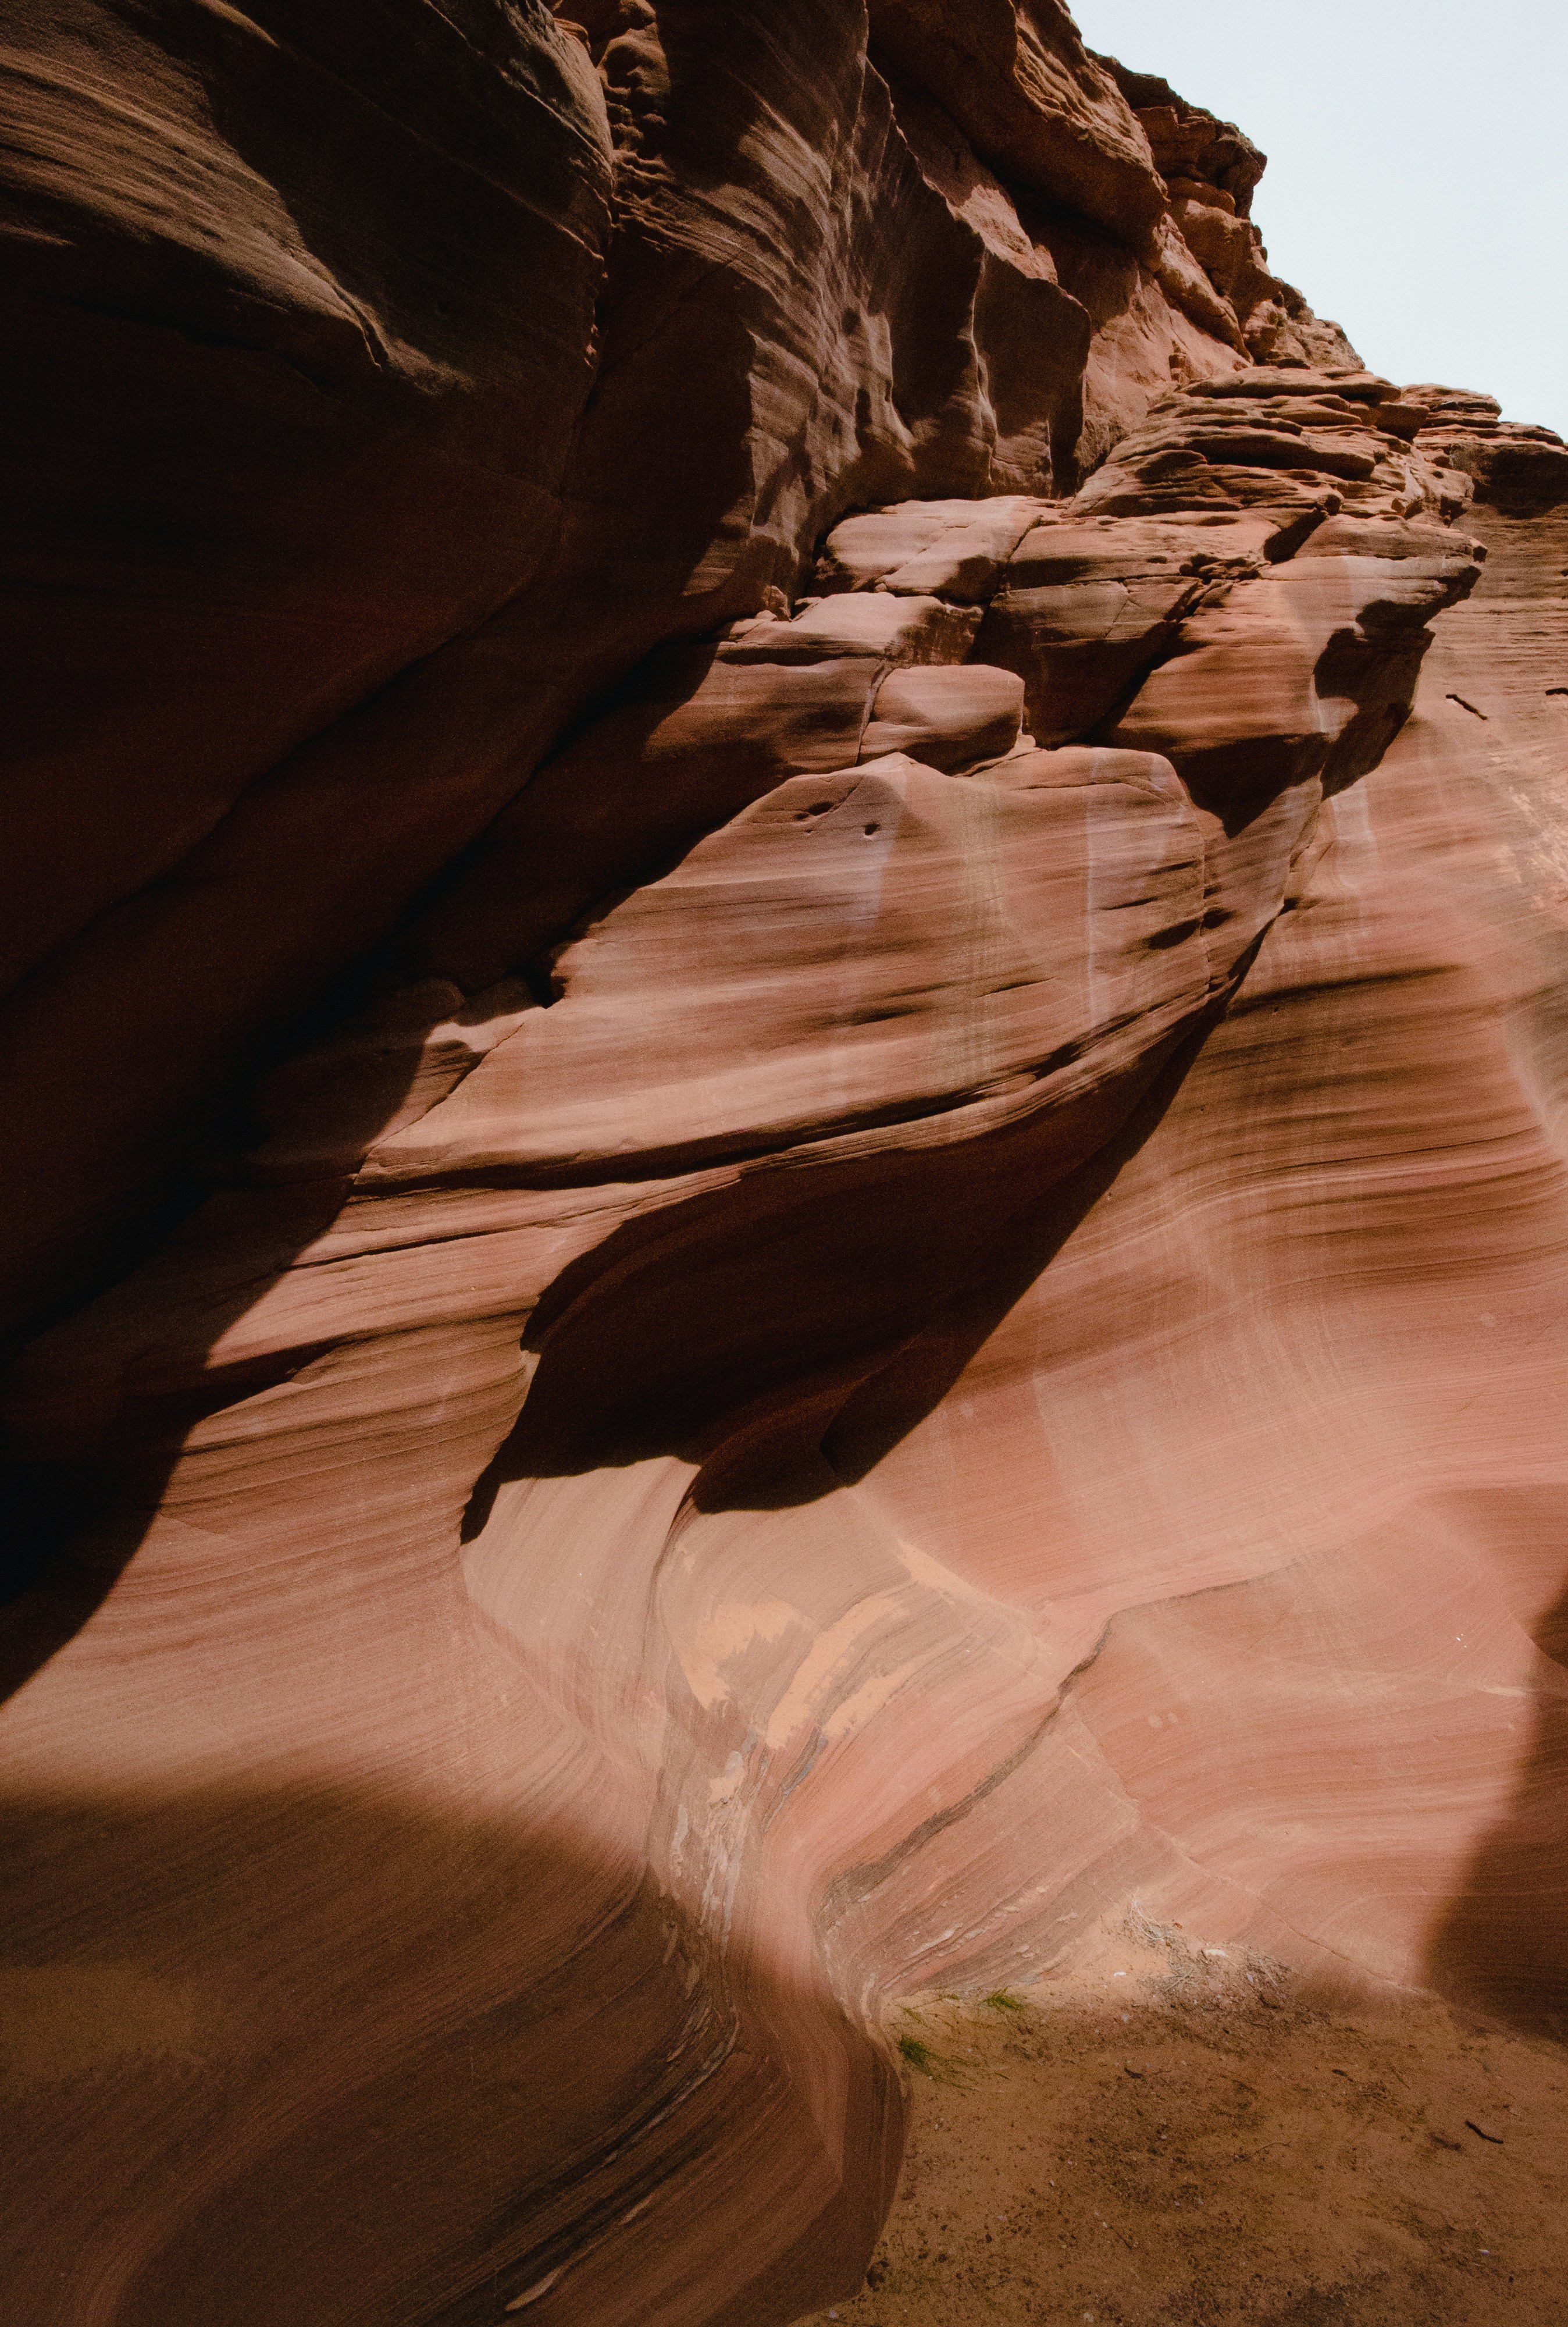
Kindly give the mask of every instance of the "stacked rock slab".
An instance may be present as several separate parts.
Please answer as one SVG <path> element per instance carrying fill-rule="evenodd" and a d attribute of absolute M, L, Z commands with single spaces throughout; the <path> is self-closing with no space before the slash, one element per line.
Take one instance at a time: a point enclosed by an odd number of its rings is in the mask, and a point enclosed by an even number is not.
<path fill-rule="evenodd" d="M 1244 220 L 1258 157 L 1236 131 L 1087 55 L 1063 10 L 902 1 L 774 11 L 593 0 L 574 27 L 474 13 L 460 72 L 426 23 L 381 111 L 426 146 L 452 85 L 498 137 L 520 102 L 563 139 L 528 216 L 608 266 L 590 349 L 547 310 L 574 413 L 529 472 L 530 547 L 466 594 L 430 575 L 413 663 L 277 765 L 238 824 L 163 830 L 158 880 L 113 901 L 35 989 L 17 1071 L 90 1033 L 52 1127 L 62 1152 L 122 1112 L 166 995 L 208 981 L 141 1121 L 158 1154 L 188 1156 L 198 1050 L 264 1025 L 240 1136 L 201 1117 L 206 1192 L 83 1301 L 77 1232 L 147 1166 L 86 1146 L 42 1206 L 23 1277 L 64 1310 L 21 1350 L 5 1393 L 10 1443 L 36 1504 L 102 1484 L 8 1612 L 5 1812 L 17 2313 L 33 2327 L 570 2322 L 760 2327 L 854 2292 L 894 2185 L 903 2107 L 882 2007 L 914 1986 L 994 1986 L 1059 1961 L 1130 1906 L 1321 1979 L 1424 1985 L 1548 2033 L 1562 1986 L 1563 1173 L 1561 1126 L 1563 449 L 1454 390 L 1395 386 L 1268 327 L 1265 365 L 1183 204 Z M 510 408 L 399 352 L 408 462 L 507 463 Z M 298 253 L 267 279 L 306 305 L 441 298 L 454 259 L 370 268 L 331 295 Z M 324 62 L 295 22 L 268 73 L 357 70 L 351 20 Z M 229 86 L 228 24 L 159 87 Z M 350 963 L 311 1040 L 278 1017 Z"/>

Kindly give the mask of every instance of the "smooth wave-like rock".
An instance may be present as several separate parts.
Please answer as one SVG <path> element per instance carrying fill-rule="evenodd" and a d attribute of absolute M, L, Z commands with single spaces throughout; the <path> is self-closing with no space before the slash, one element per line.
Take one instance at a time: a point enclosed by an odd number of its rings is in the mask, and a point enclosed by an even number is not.
<path fill-rule="evenodd" d="M 11 194 L 36 415 L 23 556 L 43 758 L 23 772 L 17 977 L 1 1001 L 14 1356 L 3 1393 L 17 1566 L 2 1632 L 10 2305 L 22 2327 L 471 2327 L 490 2320 L 779 2327 L 857 2285 L 893 2192 L 905 2120 L 887 2000 L 1031 1976 L 1126 1907 L 1341 1987 L 1438 1993 L 1520 2029 L 1564 2034 L 1563 1042 L 1568 450 L 1468 391 L 1384 381 L 1268 272 L 1247 213 L 1262 155 L 1162 81 L 1089 54 L 1056 0 L 501 5 L 120 10 L 81 3 L 31 28 Z"/>

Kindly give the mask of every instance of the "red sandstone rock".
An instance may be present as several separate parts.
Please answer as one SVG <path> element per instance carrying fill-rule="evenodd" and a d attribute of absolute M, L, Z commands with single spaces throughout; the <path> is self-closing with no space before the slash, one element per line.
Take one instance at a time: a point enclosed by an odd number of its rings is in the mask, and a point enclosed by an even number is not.
<path fill-rule="evenodd" d="M 1167 205 L 1149 147 L 1114 80 L 1085 48 L 1060 0 L 1031 0 L 1021 9 L 1010 0 L 979 0 L 979 5 L 957 5 L 955 0 L 872 0 L 873 39 L 892 67 L 942 103 L 980 153 L 1014 183 L 1047 195 L 1142 250 L 1148 249 Z"/>
<path fill-rule="evenodd" d="M 985 624 L 983 653 L 1003 668 L 1019 672 L 1025 683 L 1027 715 L 1033 733 L 1049 743 L 1090 733 L 1169 648 L 1182 612 L 1200 593 L 1194 584 L 1173 575 L 1165 578 L 1113 577 L 1005 591 L 994 601 Z"/>
<path fill-rule="evenodd" d="M 6 2005 L 28 2032 L 8 2101 L 17 2314 L 33 2327 L 383 2321 L 780 2323 L 854 2286 L 892 2189 L 902 2117 L 879 2006 L 916 1984 L 995 1985 L 1053 1960 L 1126 1904 L 1310 1972 L 1442 1991 L 1548 2032 L 1563 1986 L 1561 1301 L 1568 1197 L 1554 1124 L 1560 993 L 1563 449 L 1476 396 L 1382 381 L 1267 273 L 1246 218 L 1262 156 L 1164 85 L 1089 56 L 1055 2 L 896 0 L 794 7 L 573 0 L 574 28 L 524 10 L 109 15 L 41 19 L 14 184 L 42 453 L 32 468 L 45 780 L 14 922 L 32 967 L 5 1001 L 15 1314 L 36 1322 L 5 1389 L 18 1502 L 57 1523 L 5 1616 Z"/>
<path fill-rule="evenodd" d="M 906 753 L 926 765 L 953 772 L 966 771 L 1011 753 L 1019 742 L 1024 708 L 1024 682 L 1013 672 L 983 664 L 966 664 L 891 672 L 877 692 L 859 753 L 862 762 L 890 753 Z"/>

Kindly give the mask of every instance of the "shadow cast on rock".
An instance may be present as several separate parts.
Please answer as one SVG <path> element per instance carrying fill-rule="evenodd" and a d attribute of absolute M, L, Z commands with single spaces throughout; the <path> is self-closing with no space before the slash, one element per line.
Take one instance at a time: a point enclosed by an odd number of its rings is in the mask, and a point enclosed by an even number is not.
<path fill-rule="evenodd" d="M 538 2288 L 540 2322 L 776 2322 L 856 2285 L 891 2194 L 903 2130 L 897 2075 L 824 1993 L 786 1993 L 764 1969 L 718 1950 L 641 1872 L 569 1832 L 365 1790 L 262 1786 L 17 1799 L 1 1808 L 11 1968 L 0 1972 L 7 2023 L 7 2132 L 30 2170 L 5 2177 L 17 2245 L 10 2303 L 37 2327 L 112 2314 L 121 2327 L 191 2327 L 220 2317 L 238 2327 L 329 2327 L 395 2318 L 411 2327 L 479 2327 Z M 835 2134 L 818 2124 L 822 2092 L 838 2094 Z"/>
<path fill-rule="evenodd" d="M 673 1453 L 700 1466 L 692 1498 L 695 1508 L 779 1508 L 824 1491 L 820 1463 L 798 1470 L 791 1457 L 823 1446 L 845 1476 L 857 1476 L 933 1408 L 974 1353 L 1157 1126 L 1207 1038 L 1213 1017 L 1142 1063 L 1141 1072 L 1078 1103 L 951 1146 L 891 1148 L 816 1169 L 754 1171 L 731 1187 L 630 1222 L 565 1271 L 537 1312 L 525 1342 L 539 1360 L 519 1421 L 476 1485 L 462 1530 L 466 1543 L 482 1532 L 501 1486 L 523 1479 L 571 1475 Z"/>
<path fill-rule="evenodd" d="M 1462 1884 L 1431 1930 L 1425 1963 L 1431 1984 L 1444 1996 L 1530 2033 L 1568 2042 L 1568 1591 L 1566 1587 L 1534 1627 L 1534 1638 L 1549 1667 L 1536 1686 L 1531 1743 L 1519 1766 L 1508 1810 L 1474 1851 Z"/>

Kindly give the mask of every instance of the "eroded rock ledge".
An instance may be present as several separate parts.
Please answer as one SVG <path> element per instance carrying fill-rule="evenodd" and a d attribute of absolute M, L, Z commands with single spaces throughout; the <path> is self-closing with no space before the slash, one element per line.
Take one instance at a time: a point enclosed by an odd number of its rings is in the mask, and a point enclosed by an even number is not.
<path fill-rule="evenodd" d="M 146 19 L 112 42 L 90 8 L 28 86 L 85 111 L 106 160 L 89 202 L 60 135 L 26 148 L 23 194 L 70 234 L 28 314 L 81 412 L 126 351 L 163 435 L 83 500 L 79 542 L 40 487 L 54 580 L 100 576 L 84 659 L 148 676 L 38 794 L 35 949 L 6 1006 L 19 1136 L 17 1316 L 35 1322 L 6 1388 L 18 1481 L 45 1515 L 90 1466 L 104 1492 L 10 1609 L 7 1801 L 27 2061 L 29 2327 L 182 2322 L 783 2322 L 857 2284 L 897 2170 L 902 2102 L 878 2014 L 888 1995 L 1038 1969 L 1126 1900 L 1319 1977 L 1428 1986 L 1548 2029 L 1561 1983 L 1561 1297 L 1568 1225 L 1559 1136 L 1563 447 L 1476 396 L 1383 381 L 1267 272 L 1246 214 L 1262 156 L 1163 85 L 1088 54 L 1057 6 L 618 5 L 559 25 L 537 10 Z M 143 187 L 114 113 L 116 75 L 158 97 L 163 224 L 131 232 Z M 360 124 L 329 190 L 284 117 L 303 89 Z M 201 1141 L 210 1192 L 154 1234 L 146 1210 Z M 132 527 L 119 493 L 216 525 L 206 551 Z M 211 1114 L 245 1043 L 247 1133 Z M 418 151 L 417 235 L 390 197 Z M 334 510 L 331 572 L 301 544 Z"/>

